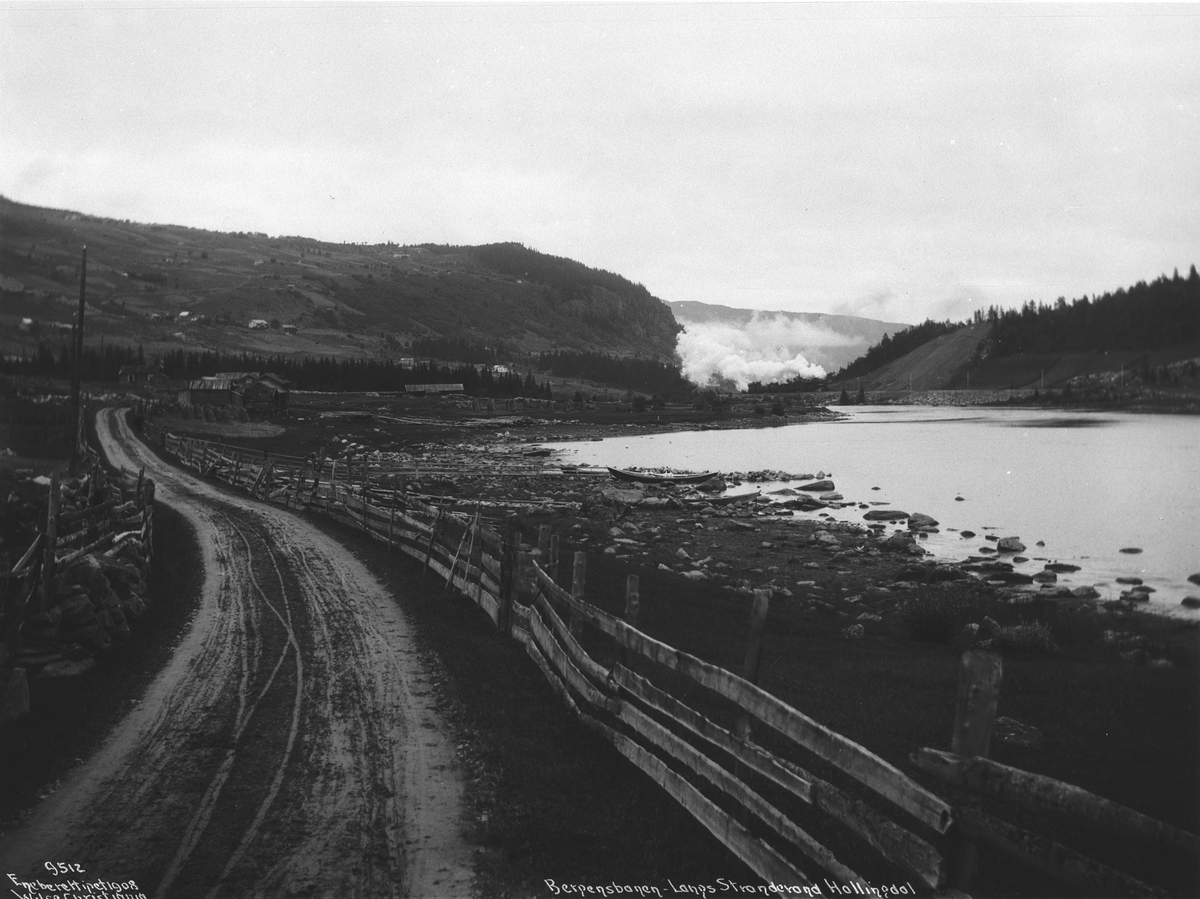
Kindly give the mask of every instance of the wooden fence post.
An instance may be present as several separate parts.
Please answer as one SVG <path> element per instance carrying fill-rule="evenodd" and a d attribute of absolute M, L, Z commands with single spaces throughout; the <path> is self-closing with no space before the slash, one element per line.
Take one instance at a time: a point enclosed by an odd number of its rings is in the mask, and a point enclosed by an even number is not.
<path fill-rule="evenodd" d="M 320 475 L 325 467 L 324 461 L 318 456 L 312 463 L 312 491 L 308 497 L 308 504 L 312 504 L 317 502 L 317 491 L 320 486 Z M 304 466 L 300 466 L 300 471 L 299 480 L 300 485 L 296 491 L 296 505 L 300 505 L 300 492 L 304 487 Z"/>
<path fill-rule="evenodd" d="M 551 532 L 550 526 L 546 525 L 541 525 L 538 529 L 538 542 L 539 564 L 544 568 L 548 564 L 549 548 Z"/>
<path fill-rule="evenodd" d="M 505 521 L 505 530 L 501 561 L 500 592 L 499 601 L 500 607 L 498 615 L 497 629 L 499 633 L 511 636 L 512 609 L 517 596 L 517 562 L 520 549 L 521 533 L 515 529 L 515 519 L 510 515 Z"/>
<path fill-rule="evenodd" d="M 559 534 L 552 534 L 550 538 L 548 557 L 546 561 L 546 570 L 552 579 L 557 583 L 559 571 Z"/>
<path fill-rule="evenodd" d="M 1002 661 L 999 655 L 981 651 L 969 651 L 962 654 L 951 751 L 961 756 L 986 758 L 990 749 L 990 739 L 997 708 L 999 688 L 1002 676 Z M 977 847 L 954 827 L 950 832 L 947 856 L 950 887 L 964 892 L 968 889 L 975 870 Z M 964 793 L 960 798 L 961 804 L 978 808 L 982 803 L 976 795 Z"/>
<path fill-rule="evenodd" d="M 388 539 L 388 547 L 390 551 L 393 547 L 394 522 L 396 509 L 396 491 L 394 486 L 391 493 L 391 502 L 389 518 Z"/>
<path fill-rule="evenodd" d="M 753 684 L 757 684 L 761 659 L 761 648 L 764 626 L 769 610 L 770 591 L 765 589 L 754 590 L 754 598 L 749 629 L 748 639 L 742 674 L 743 678 Z M 736 735 L 743 740 L 750 740 L 751 721 L 749 713 L 741 713 L 736 724 Z"/>
<path fill-rule="evenodd" d="M 572 586 L 571 592 L 573 597 L 579 600 L 583 600 L 585 595 L 586 564 L 586 553 L 578 550 L 574 555 Z M 577 639 L 582 635 L 584 619 L 580 613 L 573 609 L 570 614 L 569 631 Z"/>
<path fill-rule="evenodd" d="M 58 517 L 60 500 L 59 493 L 59 473 L 54 469 L 51 473 L 51 479 L 47 510 L 46 538 L 44 559 L 42 569 L 42 580 L 39 612 L 45 613 L 48 609 L 53 592 L 53 583 L 55 575 L 55 555 Z"/>
<path fill-rule="evenodd" d="M 432 548 L 436 539 L 438 526 L 442 516 L 443 508 L 439 506 L 438 510 L 431 527 L 431 532 L 427 549 L 426 557 L 423 568 L 427 571 L 429 567 L 432 555 Z"/>
<path fill-rule="evenodd" d="M 640 586 L 639 575 L 627 575 L 624 619 L 625 623 L 632 627 L 637 628 L 640 615 Z M 621 653 L 623 666 L 632 669 L 632 665 L 637 653 L 628 647 L 624 647 Z"/>
<path fill-rule="evenodd" d="M 369 485 L 369 475 L 367 471 L 365 458 L 364 456 L 363 475 L 364 476 L 361 495 L 361 503 L 362 525 L 364 533 L 369 532 L 367 520 L 367 507 L 368 503 L 367 501 Z"/>

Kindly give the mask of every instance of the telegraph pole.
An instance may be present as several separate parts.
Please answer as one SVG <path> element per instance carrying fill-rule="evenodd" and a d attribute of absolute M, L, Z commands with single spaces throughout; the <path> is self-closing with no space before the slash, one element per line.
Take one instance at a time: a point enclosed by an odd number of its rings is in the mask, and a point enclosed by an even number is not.
<path fill-rule="evenodd" d="M 80 432 L 80 388 L 82 356 L 84 340 L 84 319 L 87 261 L 87 249 L 85 244 L 82 250 L 78 316 L 74 335 L 75 341 L 73 358 L 71 392 L 73 431 L 71 439 L 71 445 L 69 473 L 73 477 L 77 474 L 78 454 L 78 436 Z"/>

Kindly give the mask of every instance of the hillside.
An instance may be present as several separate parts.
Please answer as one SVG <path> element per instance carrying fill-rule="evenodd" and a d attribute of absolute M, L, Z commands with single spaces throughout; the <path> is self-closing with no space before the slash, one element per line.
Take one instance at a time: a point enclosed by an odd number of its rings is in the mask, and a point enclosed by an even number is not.
<path fill-rule="evenodd" d="M 930 390 L 954 387 L 967 380 L 978 350 L 985 344 L 991 329 L 989 323 L 976 323 L 939 336 L 897 359 L 858 379 L 837 383 L 843 385 L 861 383 L 866 391 L 886 391 L 915 389 Z"/>
<path fill-rule="evenodd" d="M 691 301 L 673 301 L 668 304 L 682 327 L 726 326 L 745 330 L 757 319 L 764 340 L 784 345 L 785 355 L 803 354 L 804 358 L 831 373 L 838 371 L 865 353 L 870 347 L 889 335 L 909 326 L 903 323 L 887 322 L 853 316 L 816 313 L 766 312 Z"/>
<path fill-rule="evenodd" d="M 142 344 L 149 356 L 176 347 L 261 353 L 343 356 L 405 355 L 406 344 L 417 337 L 458 339 L 498 346 L 512 358 L 557 348 L 671 359 L 678 328 L 666 303 L 621 276 L 510 244 L 471 247 L 334 244 L 301 237 L 272 237 L 259 233 L 221 233 L 175 225 L 141 224 L 25 205 L 0 197 L 0 349 L 6 354 L 28 350 L 60 324 L 69 324 L 77 307 L 81 246 L 88 246 L 87 340 Z M 280 327 L 252 330 L 246 326 L 254 319 L 297 328 L 289 335 Z M 41 331 L 19 331 L 22 318 L 35 319 Z"/>

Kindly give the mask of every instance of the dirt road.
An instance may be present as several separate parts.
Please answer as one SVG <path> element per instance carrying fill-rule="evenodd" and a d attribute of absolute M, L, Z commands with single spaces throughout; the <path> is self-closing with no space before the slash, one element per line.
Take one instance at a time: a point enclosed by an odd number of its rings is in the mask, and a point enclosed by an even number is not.
<path fill-rule="evenodd" d="M 293 514 L 248 499 L 235 497 L 163 463 L 143 448 L 116 410 L 103 410 L 98 419 L 99 436 L 110 462 L 135 470 L 143 465 L 157 484 L 157 499 L 182 511 L 201 537 L 205 576 L 201 608 L 170 662 L 100 751 L 38 808 L 25 827 L 0 841 L 0 881 L 9 888 L 8 875 L 54 882 L 43 866 L 46 861 L 80 864 L 87 873 L 69 879 L 135 883 L 149 897 L 309 896 L 314 897 L 458 897 L 471 895 L 470 852 L 459 830 L 461 789 L 452 745 L 434 707 L 433 689 L 397 603 L 349 552 Z"/>

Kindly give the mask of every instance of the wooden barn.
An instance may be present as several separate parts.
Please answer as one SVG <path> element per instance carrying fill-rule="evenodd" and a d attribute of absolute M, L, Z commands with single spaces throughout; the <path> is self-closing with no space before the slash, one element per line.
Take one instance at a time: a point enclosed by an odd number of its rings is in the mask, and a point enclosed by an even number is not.
<path fill-rule="evenodd" d="M 270 412 L 286 412 L 290 385 L 288 380 L 272 372 L 220 372 L 214 377 L 234 382 L 241 396 L 241 405 L 249 411 Z"/>
<path fill-rule="evenodd" d="M 240 386 L 231 379 L 215 376 L 189 381 L 186 387 L 179 392 L 178 399 L 181 404 L 191 405 L 233 406 L 242 407 L 242 392 Z"/>

